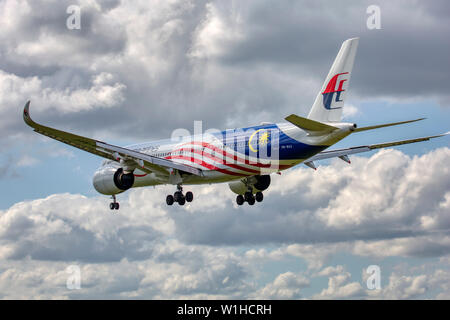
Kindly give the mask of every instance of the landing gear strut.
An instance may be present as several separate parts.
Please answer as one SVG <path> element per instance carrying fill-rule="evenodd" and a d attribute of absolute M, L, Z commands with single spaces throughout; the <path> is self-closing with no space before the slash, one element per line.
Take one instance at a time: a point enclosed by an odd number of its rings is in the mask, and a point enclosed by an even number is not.
<path fill-rule="evenodd" d="M 113 202 L 111 202 L 109 207 L 110 207 L 111 210 L 119 210 L 119 204 L 116 200 L 116 196 L 114 195 L 112 195 Z"/>
<path fill-rule="evenodd" d="M 167 195 L 166 200 L 167 205 L 173 205 L 174 202 L 178 202 L 179 205 L 183 205 L 187 202 L 192 202 L 193 200 L 193 193 L 190 191 L 187 192 L 185 196 L 183 193 L 183 189 L 181 185 L 177 185 L 177 190 L 172 197 L 172 195 Z"/>

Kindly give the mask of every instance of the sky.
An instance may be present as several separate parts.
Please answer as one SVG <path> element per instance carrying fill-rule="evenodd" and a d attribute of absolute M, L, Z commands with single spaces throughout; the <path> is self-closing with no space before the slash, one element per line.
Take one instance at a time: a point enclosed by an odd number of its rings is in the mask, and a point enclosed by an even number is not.
<path fill-rule="evenodd" d="M 363 126 L 426 117 L 422 122 L 354 134 L 334 146 L 339 148 L 439 134 L 450 131 L 450 49 L 449 1 L 345 1 L 345 5 L 331 1 L 225 1 L 0 0 L 0 271 L 0 299 L 426 299 L 450 299 L 450 141 L 448 137 L 351 157 L 351 166 L 339 159 L 319 162 L 317 172 L 301 165 L 273 177 L 262 204 L 238 207 L 227 184 L 185 187 L 194 192 L 195 200 L 186 206 L 166 206 L 164 196 L 175 191 L 173 185 L 133 189 L 117 197 L 122 209 L 112 214 L 108 207 L 110 199 L 95 192 L 91 177 L 103 159 L 36 134 L 22 122 L 23 104 L 30 99 L 32 118 L 43 124 L 118 145 L 168 138 L 178 127 L 193 131 L 195 121 L 202 121 L 203 129 L 245 127 L 265 121 L 280 122 L 290 113 L 306 116 L 344 39 L 361 37 L 346 100 L 345 119 Z M 71 4 L 80 8 L 80 29 L 67 28 Z M 368 28 L 369 5 L 379 6 L 380 28 Z M 380 269 L 380 287 L 369 287 L 371 265 Z"/>

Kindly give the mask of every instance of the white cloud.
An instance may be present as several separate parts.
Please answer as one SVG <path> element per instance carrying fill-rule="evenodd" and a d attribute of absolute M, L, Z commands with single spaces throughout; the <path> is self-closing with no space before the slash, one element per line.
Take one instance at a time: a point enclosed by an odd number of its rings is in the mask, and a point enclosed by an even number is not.
<path fill-rule="evenodd" d="M 414 272 L 417 274 L 401 274 L 394 271 L 389 277 L 387 285 L 380 290 L 368 291 L 369 298 L 382 299 L 420 299 L 424 297 L 430 298 L 435 297 L 438 299 L 445 299 L 450 293 L 450 271 L 441 269 L 442 266 L 438 266 L 434 271 L 423 272 Z M 413 273 L 413 270 L 406 270 L 406 273 Z"/>
<path fill-rule="evenodd" d="M 419 234 L 414 237 L 409 237 L 393 239 L 388 239 L 373 241 L 355 241 L 352 251 L 355 254 L 362 256 L 369 256 L 382 258 L 392 256 L 412 257 L 416 256 L 420 257 L 439 256 L 450 254 L 450 237 L 441 232 L 437 232 L 425 236 Z"/>
<path fill-rule="evenodd" d="M 29 77 L 23 78 L 0 70 L 0 112 L 5 113 L 9 110 L 11 106 L 20 106 L 30 99 L 41 110 L 52 108 L 60 112 L 71 112 L 84 111 L 96 108 L 108 108 L 120 105 L 124 99 L 123 93 L 126 88 L 124 84 L 118 82 L 109 83 L 113 76 L 111 74 L 101 73 L 93 77 L 91 87 L 87 89 L 78 88 L 61 90 L 45 86 L 42 81 L 37 77 Z"/>
<path fill-rule="evenodd" d="M 292 272 L 287 272 L 279 275 L 275 278 L 273 282 L 269 283 L 264 287 L 255 293 L 251 298 L 258 299 L 298 299 L 302 297 L 301 293 L 301 289 L 309 286 L 310 282 L 308 279 L 301 274 L 296 274 Z"/>
<path fill-rule="evenodd" d="M 233 197 L 226 185 L 215 186 L 202 196 L 202 204 L 196 209 L 197 213 L 188 216 L 174 212 L 176 230 L 180 238 L 187 242 L 208 244 L 285 243 L 296 245 L 312 245 L 312 243 L 338 243 L 361 240 L 374 245 L 376 241 L 414 237 L 426 237 L 427 242 L 436 244 L 441 250 L 433 250 L 431 254 L 445 254 L 446 243 L 445 239 L 432 234 L 447 229 L 450 224 L 448 217 L 448 191 L 450 187 L 450 148 L 441 148 L 421 156 L 409 157 L 397 150 L 382 150 L 369 158 L 353 157 L 351 166 L 338 159 L 328 166 L 322 166 L 316 171 L 301 167 L 284 172 L 281 176 L 272 175 L 272 184 L 265 194 L 264 206 L 256 207 L 230 207 Z M 420 251 L 426 251 L 424 246 L 420 246 L 415 250 L 408 250 L 413 255 L 420 255 Z M 220 199 L 212 196 L 218 192 L 227 196 Z M 408 241 L 397 240 L 401 246 L 408 246 Z M 207 208 L 214 204 L 216 210 L 212 212 Z M 430 217 L 434 222 L 425 223 Z M 318 261 L 322 259 L 310 259 Z"/>
<path fill-rule="evenodd" d="M 427 291 L 427 275 L 411 276 L 401 276 L 394 274 L 392 274 L 389 279 L 389 284 L 387 288 L 383 291 L 383 297 L 387 299 L 409 299 L 416 298 L 423 294 Z"/>
<path fill-rule="evenodd" d="M 255 122 L 280 120 L 289 113 L 306 114 L 318 91 L 341 40 L 359 31 L 360 19 L 341 22 L 340 16 L 356 17 L 355 12 L 364 12 L 366 5 L 353 1 L 347 7 L 339 6 L 323 15 L 323 3 L 307 10 L 300 3 L 287 7 L 281 3 L 274 6 L 263 1 L 258 3 L 203 1 L 81 1 L 81 30 L 67 30 L 66 25 L 66 9 L 73 1 L 40 1 L 8 0 L 1 3 L 1 20 L 5 24 L 0 33 L 2 44 L 0 67 L 4 74 L 17 77 L 15 87 L 0 95 L 1 137 L 19 133 L 21 117 L 3 120 L 12 105 L 21 106 L 30 96 L 38 108 L 50 108 L 65 112 L 86 111 L 80 114 L 62 118 L 46 112 L 56 126 L 70 122 L 71 126 L 87 132 L 135 139 L 148 138 L 148 126 L 163 136 L 169 135 L 171 130 L 158 115 L 170 110 L 172 127 L 189 127 L 194 119 L 207 120 L 209 126 L 219 128 L 246 126 Z M 378 97 L 387 91 L 386 96 L 430 97 L 436 100 L 448 94 L 442 80 L 448 74 L 442 64 L 448 55 L 441 44 L 445 36 L 445 19 L 436 14 L 433 7 L 424 6 L 420 12 L 430 22 L 420 36 L 429 32 L 434 35 L 423 40 L 432 41 L 428 47 L 417 37 L 410 43 L 423 47 L 441 49 L 432 51 L 437 55 L 430 66 L 415 64 L 417 68 L 409 68 L 409 59 L 399 59 L 406 49 L 398 40 L 408 39 L 417 25 L 413 24 L 408 32 L 390 34 L 384 47 L 392 47 L 392 53 L 375 51 L 371 46 L 377 42 L 373 33 L 363 33 L 366 51 L 358 57 L 358 72 L 369 77 L 354 78 L 352 95 L 367 96 L 367 91 Z M 396 15 L 418 14 L 404 10 L 404 6 L 388 2 L 383 5 L 384 10 L 397 26 Z M 95 78 L 102 74 L 114 75 L 115 81 L 107 84 L 97 84 Z M 429 75 L 420 85 L 407 80 L 416 78 L 415 73 Z M 422 59 L 422 50 L 408 50 L 411 59 Z M 356 111 L 350 104 L 344 111 L 350 115 Z M 396 95 L 392 90 L 400 86 L 404 92 Z M 390 60 L 381 69 L 379 59 Z M 394 79 L 395 87 L 385 79 Z M 110 108 L 106 114 L 102 108 Z M 418 89 L 425 91 L 417 94 Z"/>
<path fill-rule="evenodd" d="M 344 268 L 342 265 L 339 265 L 335 266 L 330 266 L 326 267 L 318 272 L 313 275 L 317 277 L 326 276 L 333 276 L 344 273 Z"/>
<path fill-rule="evenodd" d="M 325 269 L 324 274 L 330 274 L 327 288 L 322 290 L 319 294 L 312 297 L 315 299 L 355 299 L 363 297 L 366 293 L 359 282 L 351 282 L 351 274 L 343 270 L 343 268 L 338 268 L 338 270 Z"/>
<path fill-rule="evenodd" d="M 297 299 L 305 297 L 302 289 L 310 285 L 310 277 L 329 277 L 328 287 L 310 297 L 318 299 L 376 297 L 411 298 L 424 296 L 433 290 L 440 297 L 445 297 L 449 289 L 436 279 L 443 279 L 448 275 L 440 273 L 419 277 L 394 273 L 389 285 L 380 292 L 366 292 L 358 281 L 354 281 L 342 265 L 328 266 L 331 257 L 344 253 L 380 259 L 387 257 L 448 256 L 450 244 L 446 236 L 441 236 L 439 228 L 446 225 L 448 194 L 446 185 L 449 148 L 443 148 L 419 157 L 409 158 L 398 152 L 390 151 L 378 153 L 369 158 L 354 158 L 353 166 L 340 166 L 340 161 L 328 167 L 321 167 L 316 174 L 308 169 L 295 169 L 280 178 L 306 196 L 316 195 L 305 209 L 290 205 L 291 193 L 284 191 L 278 181 L 269 190 L 262 206 L 255 208 L 231 206 L 234 197 L 225 185 L 192 187 L 198 201 L 184 207 L 167 207 L 163 201 L 166 194 L 173 191 L 171 187 L 142 188 L 129 191 L 127 196 L 121 195 L 121 213 L 112 215 L 104 197 L 89 198 L 80 195 L 62 194 L 16 204 L 0 212 L 0 257 L 3 267 L 0 278 L 0 287 L 6 288 L 15 280 L 16 286 L 2 291 L 5 297 L 77 297 L 238 298 L 253 297 Z M 346 197 L 353 189 L 357 178 L 368 194 L 391 181 L 394 168 L 401 173 L 389 191 L 397 195 L 412 178 L 415 191 L 405 195 L 412 203 L 423 191 L 431 188 L 435 193 L 429 210 L 416 210 L 409 204 L 407 215 L 399 208 L 395 217 L 389 217 L 390 225 L 369 222 L 386 219 L 382 212 L 398 206 L 395 202 L 379 199 L 379 214 L 366 216 L 370 211 L 361 210 L 343 223 L 330 226 L 323 215 L 325 208 L 340 205 L 339 197 Z M 261 282 L 266 264 L 283 262 L 290 259 L 298 259 L 307 263 L 308 268 L 303 272 L 294 273 L 282 268 L 271 282 Z M 68 275 L 63 272 L 69 264 L 79 264 L 84 278 L 81 291 L 68 291 L 63 287 Z M 335 183 L 342 189 L 337 195 L 315 191 L 324 188 L 332 189 Z M 303 234 L 298 243 L 289 233 L 295 220 L 294 231 Z M 418 171 L 428 170 L 420 180 L 410 173 L 411 167 Z M 433 217 L 439 224 L 423 224 L 422 216 Z M 405 238 L 406 227 L 422 231 Z M 320 243 L 303 243 L 309 236 L 324 240 Z M 198 243 L 181 231 L 183 228 L 191 234 L 200 235 Z M 352 201 L 363 201 L 365 198 L 359 189 Z M 261 241 L 254 247 L 248 243 L 256 234 Z M 34 281 L 40 283 L 33 291 L 25 290 Z M 284 211 L 274 209 L 272 202 L 280 208 L 280 203 L 287 205 Z M 433 166 L 440 174 L 428 169 L 429 161 L 434 161 Z M 392 225 L 403 225 L 400 231 L 396 228 L 384 233 Z M 359 232 L 353 236 L 348 237 L 357 224 Z M 377 233 L 381 239 L 371 240 L 372 233 Z M 265 231 L 264 236 L 254 232 L 259 228 Z M 201 204 L 198 210 L 193 212 L 197 202 Z M 225 195 L 219 198 L 211 196 L 219 194 Z M 230 240 L 238 241 L 230 247 Z M 334 210 L 328 209 L 329 214 L 335 214 Z M 311 181 L 311 185 L 304 185 L 305 181 Z M 308 213 L 310 220 L 303 220 Z M 271 248 L 264 245 L 271 241 Z M 418 221 L 409 224 L 403 221 Z M 214 198 L 215 207 L 210 206 Z"/>
<path fill-rule="evenodd" d="M 123 47 L 125 40 L 122 26 L 110 16 L 110 11 L 106 10 L 102 12 L 100 6 L 94 1 L 79 1 L 76 5 L 80 5 L 81 19 L 81 30 L 69 30 L 66 25 L 66 19 L 70 16 L 66 12 L 67 8 L 75 3 L 67 0 L 61 1 L 37 1 L 9 0 L 2 2 L 2 21 L 7 21 L 6 26 L 0 32 L 0 38 L 7 49 L 4 51 L 6 60 L 13 64 L 44 67 L 61 66 L 70 67 L 79 66 L 85 68 L 91 67 L 93 63 L 99 60 L 116 56 Z"/>
<path fill-rule="evenodd" d="M 357 107 L 351 104 L 345 104 L 345 106 L 343 109 L 343 116 L 342 114 L 343 119 L 347 119 L 351 118 L 359 113 L 359 111 Z"/>
<path fill-rule="evenodd" d="M 226 52 L 228 46 L 227 42 L 232 42 L 232 43 L 241 41 L 244 37 L 243 31 L 241 26 L 242 22 L 242 18 L 238 10 L 233 6 L 230 8 L 211 3 L 207 3 L 206 6 L 207 11 L 206 16 L 201 25 L 199 25 L 196 31 L 192 47 L 189 54 L 193 58 L 205 59 L 218 57 Z"/>

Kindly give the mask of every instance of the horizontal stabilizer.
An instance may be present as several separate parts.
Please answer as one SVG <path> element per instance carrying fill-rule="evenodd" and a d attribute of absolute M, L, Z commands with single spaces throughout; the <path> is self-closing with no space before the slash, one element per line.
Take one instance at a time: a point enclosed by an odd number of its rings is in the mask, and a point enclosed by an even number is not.
<path fill-rule="evenodd" d="M 410 123 L 423 120 L 427 118 L 420 118 L 418 119 L 405 121 L 392 123 L 377 125 L 364 127 L 358 128 L 355 129 L 354 132 L 358 132 L 370 130 L 379 128 L 393 126 L 403 124 Z"/>
<path fill-rule="evenodd" d="M 326 151 L 321 152 L 307 159 L 308 162 L 338 157 L 347 162 L 346 159 L 348 159 L 348 155 L 359 153 L 366 152 L 378 149 L 396 146 L 407 144 L 420 142 L 448 135 L 450 135 L 450 132 L 447 133 L 431 136 L 417 138 L 405 140 L 395 141 L 383 143 L 361 146 L 354 147 L 343 149 L 334 150 Z"/>
<path fill-rule="evenodd" d="M 316 132 L 330 132 L 335 130 L 339 128 L 332 126 L 331 126 L 327 124 L 306 118 L 301 117 L 294 114 L 290 115 L 284 119 L 286 120 L 298 127 L 307 131 Z"/>

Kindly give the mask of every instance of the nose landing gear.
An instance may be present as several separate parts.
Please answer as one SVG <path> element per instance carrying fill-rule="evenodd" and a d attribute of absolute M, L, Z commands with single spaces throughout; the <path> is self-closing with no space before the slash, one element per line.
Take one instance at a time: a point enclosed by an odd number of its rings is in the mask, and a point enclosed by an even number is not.
<path fill-rule="evenodd" d="M 116 200 L 116 196 L 114 195 L 112 195 L 113 202 L 111 202 L 109 207 L 110 207 L 111 210 L 119 210 L 119 204 Z"/>

